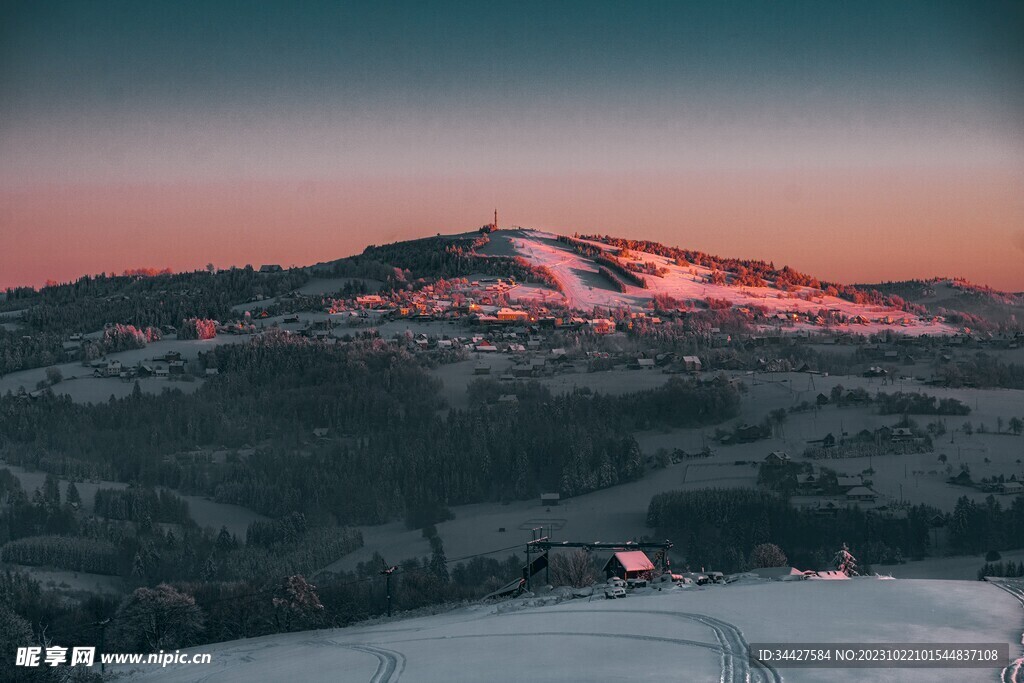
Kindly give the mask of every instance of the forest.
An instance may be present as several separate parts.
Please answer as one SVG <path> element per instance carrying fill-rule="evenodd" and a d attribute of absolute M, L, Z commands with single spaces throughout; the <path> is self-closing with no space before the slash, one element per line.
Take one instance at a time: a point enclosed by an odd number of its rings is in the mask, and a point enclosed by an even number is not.
<path fill-rule="evenodd" d="M 63 499 L 56 478 L 48 477 L 43 487 L 28 497 L 8 470 L 0 470 L 0 527 L 3 531 L 2 561 L 22 565 L 37 565 L 122 577 L 129 590 L 126 595 L 88 594 L 70 601 L 21 571 L 0 572 L 0 646 L 29 641 L 99 646 L 107 651 L 153 651 L 296 630 L 342 626 L 383 613 L 390 608 L 379 571 L 384 561 L 378 555 L 352 572 L 331 573 L 323 569 L 361 544 L 359 533 L 346 528 L 313 526 L 298 512 L 275 520 L 252 523 L 244 547 L 223 528 L 218 532 L 200 528 L 182 512 L 188 507 L 173 494 L 136 487 L 115 491 L 99 489 L 96 500 L 131 521 L 111 520 L 82 511 L 72 483 Z M 476 599 L 519 574 L 521 561 L 511 555 L 502 562 L 485 554 L 449 560 L 434 528 L 423 529 L 432 549 L 429 557 L 405 559 L 394 572 L 392 590 L 394 610 L 408 610 L 439 603 Z M 18 680 L 65 681 L 55 672 L 46 669 L 18 672 Z M 0 681 L 12 674 L 12 661 L 0 661 Z M 150 518 L 152 512 L 176 522 L 157 524 Z"/>
<path fill-rule="evenodd" d="M 817 570 L 829 567 L 835 551 L 846 542 L 864 565 L 897 562 L 903 558 L 918 559 L 928 554 L 930 521 L 940 511 L 923 505 L 908 507 L 905 516 L 893 516 L 857 509 L 838 509 L 834 517 L 792 507 L 787 500 L 770 492 L 746 489 L 703 489 L 699 490 L 666 492 L 653 497 L 648 508 L 647 526 L 656 530 L 654 536 L 672 538 L 690 566 L 733 572 L 749 569 L 749 557 L 756 546 L 771 543 L 780 547 L 793 565 L 801 569 Z M 1024 525 L 1013 532 L 1024 535 Z M 1018 535 L 1019 543 L 1024 543 L 1024 536 Z"/>
<path fill-rule="evenodd" d="M 73 478 L 86 477 L 164 486 L 248 507 L 274 518 L 294 510 L 339 524 L 375 523 L 403 517 L 415 528 L 438 520 L 448 505 L 529 498 L 544 490 L 574 495 L 635 479 L 644 471 L 640 449 L 630 434 L 639 429 L 712 425 L 738 414 L 738 388 L 722 379 L 703 383 L 675 376 L 659 389 L 619 396 L 574 392 L 558 396 L 535 384 L 521 383 L 505 389 L 521 399 L 514 409 L 479 401 L 466 409 L 445 411 L 437 386 L 415 355 L 378 337 L 335 344 L 270 332 L 243 344 L 219 346 L 202 356 L 201 364 L 221 371 L 189 397 L 171 390 L 157 396 L 140 393 L 96 405 L 82 405 L 52 394 L 33 402 L 11 395 L 0 398 L 0 439 L 9 462 Z M 222 463 L 199 462 L 179 455 L 210 445 L 237 452 Z M 328 428 L 332 438 L 313 439 L 315 428 Z"/>

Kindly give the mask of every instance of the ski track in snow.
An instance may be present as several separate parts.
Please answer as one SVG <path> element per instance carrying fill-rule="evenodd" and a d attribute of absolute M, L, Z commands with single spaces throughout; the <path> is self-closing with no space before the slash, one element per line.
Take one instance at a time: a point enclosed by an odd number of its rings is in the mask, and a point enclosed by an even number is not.
<path fill-rule="evenodd" d="M 393 650 L 367 645 L 347 645 L 349 649 L 366 652 L 378 658 L 379 664 L 377 670 L 369 683 L 398 683 L 406 665 L 406 657 L 401 653 Z"/>
<path fill-rule="evenodd" d="M 378 666 L 369 683 L 398 683 L 406 667 L 406 656 L 400 652 L 374 645 L 364 643 L 352 644 L 344 643 L 328 638 L 316 638 L 301 643 L 311 647 L 336 647 L 359 651 L 372 655 L 378 660 Z"/>
<path fill-rule="evenodd" d="M 752 675 L 750 668 L 749 647 L 740 629 L 728 622 L 716 618 L 701 614 L 660 610 L 574 610 L 560 609 L 547 612 L 552 613 L 588 615 L 594 613 L 635 614 L 661 614 L 680 618 L 696 622 L 709 628 L 715 635 L 718 645 L 683 639 L 615 634 L 578 634 L 674 642 L 713 649 L 721 653 L 722 668 L 721 683 L 781 683 L 783 679 L 776 669 L 770 665 L 758 662 L 755 666 L 756 674 Z M 530 616 L 531 612 L 512 612 L 507 615 Z"/>

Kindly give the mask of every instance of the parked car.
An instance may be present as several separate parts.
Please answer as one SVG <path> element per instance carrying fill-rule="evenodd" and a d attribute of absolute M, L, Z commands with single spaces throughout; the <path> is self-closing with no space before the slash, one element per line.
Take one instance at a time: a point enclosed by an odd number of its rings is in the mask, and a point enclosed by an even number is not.
<path fill-rule="evenodd" d="M 670 573 L 664 573 L 659 575 L 655 581 L 659 583 L 669 583 L 677 585 L 682 585 L 688 583 L 692 583 L 692 580 L 690 580 L 680 574 Z"/>
<path fill-rule="evenodd" d="M 615 585 L 609 585 L 605 590 L 605 597 L 608 599 L 622 598 L 626 597 L 626 591 L 624 587 Z"/>
<path fill-rule="evenodd" d="M 627 585 L 625 581 L 619 577 L 613 576 L 606 581 L 609 586 L 615 586 L 620 587 L 624 589 Z"/>
<path fill-rule="evenodd" d="M 644 588 L 648 586 L 648 580 L 640 578 L 631 578 L 626 581 L 626 585 L 628 589 Z"/>
<path fill-rule="evenodd" d="M 687 572 L 684 576 L 688 579 L 694 583 L 698 585 L 704 585 L 710 582 L 710 579 L 706 573 L 694 572 Z"/>

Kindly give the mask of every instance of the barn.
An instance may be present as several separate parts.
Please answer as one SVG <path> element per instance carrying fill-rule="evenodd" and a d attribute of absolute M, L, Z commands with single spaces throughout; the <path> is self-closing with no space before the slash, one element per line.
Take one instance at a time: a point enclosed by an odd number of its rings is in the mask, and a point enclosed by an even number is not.
<path fill-rule="evenodd" d="M 623 579 L 642 578 L 651 579 L 655 569 L 654 565 L 643 551 L 621 551 L 615 553 L 604 566 L 605 577 L 617 576 Z"/>

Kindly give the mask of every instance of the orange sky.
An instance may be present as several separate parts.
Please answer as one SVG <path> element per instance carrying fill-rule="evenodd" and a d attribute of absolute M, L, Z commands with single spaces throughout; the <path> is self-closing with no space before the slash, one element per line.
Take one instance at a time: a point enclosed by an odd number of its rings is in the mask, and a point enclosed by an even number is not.
<path fill-rule="evenodd" d="M 195 268 L 265 263 L 306 264 L 356 253 L 372 243 L 471 229 L 488 221 L 496 205 L 504 222 L 561 232 L 596 231 L 790 265 L 819 277 L 849 282 L 956 275 L 1001 288 L 1024 291 L 1024 3 L 999 0 L 828 3 L 700 0 L 638 3 L 586 0 L 500 2 L 359 3 L 313 0 L 296 3 L 158 3 L 115 0 L 107 3 L 0 2 L 0 287 L 141 267 Z"/>
<path fill-rule="evenodd" d="M 492 208 L 497 205 L 503 223 L 568 232 L 597 232 L 648 239 L 723 255 L 764 259 L 845 283 L 950 275 L 1014 291 L 1024 290 L 1024 169 L 819 169 L 636 173 L 574 173 L 443 176 L 414 175 L 303 182 L 248 181 L 187 183 L 34 185 L 0 192 L 0 286 L 39 284 L 48 279 L 66 280 L 83 274 L 145 266 L 195 269 L 212 262 L 219 266 L 270 263 L 305 265 L 359 252 L 371 241 L 377 243 L 470 229 L 488 222 Z"/>

